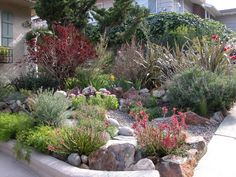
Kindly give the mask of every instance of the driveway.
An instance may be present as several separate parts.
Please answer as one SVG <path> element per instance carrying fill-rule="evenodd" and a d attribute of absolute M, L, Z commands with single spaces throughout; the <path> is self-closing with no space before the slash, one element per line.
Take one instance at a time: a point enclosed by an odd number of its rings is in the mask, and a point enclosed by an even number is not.
<path fill-rule="evenodd" d="M 0 176 L 3 177 L 40 177 L 31 170 L 13 158 L 9 156 L 4 154 L 0 151 Z"/>

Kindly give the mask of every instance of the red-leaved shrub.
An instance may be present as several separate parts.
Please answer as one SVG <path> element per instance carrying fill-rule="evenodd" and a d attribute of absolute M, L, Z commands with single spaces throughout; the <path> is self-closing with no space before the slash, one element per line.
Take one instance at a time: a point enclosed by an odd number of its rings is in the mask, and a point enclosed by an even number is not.
<path fill-rule="evenodd" d="M 183 129 L 187 128 L 186 127 L 185 120 L 185 114 L 181 113 L 175 114 L 175 111 L 171 118 L 171 122 L 169 123 L 163 122 L 156 125 L 152 123 L 148 123 L 148 115 L 145 111 L 141 111 L 135 115 L 136 122 L 134 123 L 133 128 L 135 129 L 139 145 L 146 155 L 157 155 L 161 157 L 170 154 L 180 147 L 183 143 L 186 137 L 187 136 L 183 133 Z"/>
<path fill-rule="evenodd" d="M 62 26 L 57 24 L 53 25 L 53 30 L 55 33 L 55 35 L 42 36 L 42 40 L 34 45 L 31 44 L 35 42 L 31 40 L 28 44 L 29 48 L 29 54 L 30 58 L 47 70 L 51 75 L 58 79 L 59 82 L 63 85 L 67 77 L 72 77 L 77 67 L 77 66 L 85 62 L 86 60 L 94 58 L 95 54 L 95 51 L 91 43 L 87 40 L 83 34 L 78 31 L 75 26 L 71 25 L 66 26 Z"/>

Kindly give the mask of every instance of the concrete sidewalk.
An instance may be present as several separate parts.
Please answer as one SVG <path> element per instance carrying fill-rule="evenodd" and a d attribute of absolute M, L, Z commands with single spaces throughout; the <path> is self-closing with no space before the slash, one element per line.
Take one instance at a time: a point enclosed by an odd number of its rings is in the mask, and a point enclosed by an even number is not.
<path fill-rule="evenodd" d="M 224 121 L 223 121 L 210 142 L 208 145 L 208 150 L 206 154 L 200 161 L 198 165 L 195 170 L 195 174 L 194 177 L 236 177 L 236 106 L 230 111 L 230 115 L 226 117 Z"/>
<path fill-rule="evenodd" d="M 0 150 L 0 177 L 40 177 L 37 175 L 31 170 L 15 159 L 5 154 L 3 154 Z"/>

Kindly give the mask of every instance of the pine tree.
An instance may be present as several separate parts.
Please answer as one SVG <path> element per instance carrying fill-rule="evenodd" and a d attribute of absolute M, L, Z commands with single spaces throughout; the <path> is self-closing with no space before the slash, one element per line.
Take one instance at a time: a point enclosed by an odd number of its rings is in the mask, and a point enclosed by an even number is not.
<path fill-rule="evenodd" d="M 93 15 L 96 20 L 97 20 L 101 33 L 102 33 L 106 32 L 108 36 L 109 40 L 110 45 L 118 45 L 127 41 L 131 39 L 131 38 L 135 33 L 139 25 L 142 21 L 148 15 L 148 11 L 146 8 L 138 6 L 134 1 L 135 0 L 115 0 L 112 7 L 106 10 L 107 9 L 100 9 L 96 8 L 94 11 Z"/>
<path fill-rule="evenodd" d="M 47 21 L 50 26 L 51 26 L 53 22 L 59 22 L 63 25 L 69 25 L 67 24 L 72 23 L 75 25 L 80 28 L 84 28 L 88 22 L 89 18 L 90 18 L 89 11 L 92 9 L 96 2 L 96 0 L 37 0 L 37 2 L 35 8 L 37 15 L 42 19 Z"/>

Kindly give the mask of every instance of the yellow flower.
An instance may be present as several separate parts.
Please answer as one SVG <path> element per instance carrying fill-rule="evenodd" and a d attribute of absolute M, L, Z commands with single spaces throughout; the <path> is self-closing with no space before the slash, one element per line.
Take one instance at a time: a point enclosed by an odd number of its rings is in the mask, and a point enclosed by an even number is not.
<path fill-rule="evenodd" d="M 114 75 L 112 74 L 111 73 L 110 79 L 111 81 L 115 81 L 116 79 Z"/>

